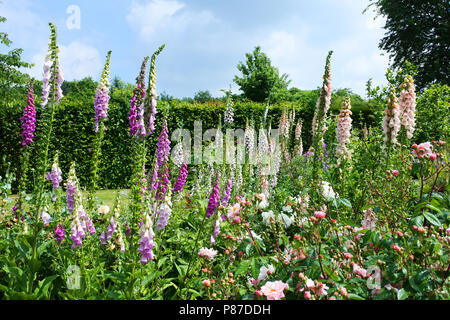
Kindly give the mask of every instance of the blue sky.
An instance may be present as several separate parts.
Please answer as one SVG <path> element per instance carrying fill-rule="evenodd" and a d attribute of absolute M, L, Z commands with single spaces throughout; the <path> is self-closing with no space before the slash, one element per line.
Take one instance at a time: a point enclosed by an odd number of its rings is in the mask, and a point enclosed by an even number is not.
<path fill-rule="evenodd" d="M 234 76 L 239 73 L 236 67 L 239 62 L 245 60 L 245 55 L 259 44 L 281 73 L 288 73 L 292 86 L 303 90 L 314 89 L 321 85 L 325 59 L 328 51 L 333 50 L 331 73 L 333 88 L 348 88 L 365 97 L 365 82 L 372 77 L 375 85 L 385 84 L 384 76 L 389 60 L 378 48 L 378 44 L 384 33 L 382 17 L 374 20 L 374 12 L 361 13 L 368 6 L 368 0 L 142 0 L 38 0 L 0 0 L 0 14 L 9 20 L 0 27 L 8 33 L 14 47 L 24 48 L 24 60 L 37 64 L 29 73 L 40 79 L 49 36 L 48 21 L 57 25 L 60 50 L 61 67 L 67 80 L 79 79 L 89 76 L 98 81 L 107 51 L 112 49 L 111 74 L 134 84 L 143 56 L 150 56 L 163 42 L 167 46 L 157 60 L 157 90 L 178 97 L 192 97 L 197 91 L 208 90 L 215 96 L 222 96 L 221 89 L 227 89 L 231 84 L 234 93 L 239 91 L 233 80 Z M 67 23 L 73 12 L 68 12 L 68 8 L 74 5 L 80 9 L 80 29 L 69 28 Z"/>

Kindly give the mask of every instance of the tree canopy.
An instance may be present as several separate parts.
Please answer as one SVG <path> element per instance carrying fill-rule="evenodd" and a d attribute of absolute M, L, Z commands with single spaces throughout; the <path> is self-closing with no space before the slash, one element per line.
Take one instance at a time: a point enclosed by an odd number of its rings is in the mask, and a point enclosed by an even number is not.
<path fill-rule="evenodd" d="M 29 75 L 21 72 L 19 68 L 31 68 L 32 64 L 22 61 L 21 54 L 22 56 L 23 49 L 16 48 L 5 53 L 0 52 L 0 101 L 9 105 L 13 105 L 18 98 L 19 100 L 22 96 L 26 96 L 26 91 L 27 85 L 30 79 Z M 0 31 L 0 44 L 10 48 L 12 41 L 8 38 L 8 34 Z M 0 17 L 0 23 L 6 22 L 6 18 L 1 16 Z"/>
<path fill-rule="evenodd" d="M 419 90 L 431 83 L 449 84 L 450 76 L 450 4 L 448 0 L 371 0 L 371 4 L 366 8 L 375 7 L 378 14 L 386 17 L 386 23 L 384 27 L 387 31 L 379 44 L 379 48 L 388 52 L 395 68 L 401 68 L 406 60 L 418 66 L 418 73 L 415 78 L 416 86 Z"/>
<path fill-rule="evenodd" d="M 269 96 L 273 91 L 281 89 L 287 89 L 290 82 L 287 74 L 279 75 L 279 71 L 276 67 L 272 66 L 271 61 L 266 54 L 262 52 L 260 47 L 256 46 L 253 53 L 246 53 L 246 57 L 247 59 L 245 63 L 241 62 L 237 65 L 238 70 L 242 73 L 242 77 L 235 76 L 234 81 L 240 88 L 240 89 L 248 99 L 256 102 L 262 102 L 269 98 Z"/>

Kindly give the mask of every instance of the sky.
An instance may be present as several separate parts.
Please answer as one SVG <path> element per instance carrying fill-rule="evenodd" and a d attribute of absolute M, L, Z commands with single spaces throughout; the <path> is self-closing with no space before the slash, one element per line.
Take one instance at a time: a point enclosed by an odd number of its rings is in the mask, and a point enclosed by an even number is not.
<path fill-rule="evenodd" d="M 236 66 L 258 45 L 271 60 L 272 65 L 278 68 L 281 74 L 286 73 L 291 81 L 290 86 L 305 90 L 315 89 L 322 85 L 325 60 L 329 49 L 334 51 L 331 61 L 332 88 L 348 88 L 365 98 L 365 83 L 372 77 L 374 85 L 386 85 L 385 72 L 389 65 L 388 56 L 377 47 L 384 34 L 384 19 L 376 16 L 372 9 L 363 14 L 370 0 L 143 0 L 0 0 L 0 16 L 5 16 L 8 20 L 0 26 L 13 42 L 11 48 L 24 48 L 23 60 L 34 63 L 34 67 L 26 72 L 38 79 L 42 78 L 42 68 L 48 45 L 50 31 L 48 23 L 53 22 L 57 28 L 57 39 L 60 49 L 60 65 L 66 80 L 78 80 L 89 76 L 98 81 L 104 64 L 107 52 L 112 49 L 111 68 L 111 77 L 117 76 L 130 83 L 135 83 L 143 58 L 151 55 L 162 43 L 167 45 L 157 59 L 157 90 L 178 98 L 193 97 L 196 92 L 207 89 L 215 97 L 224 96 L 220 89 L 231 89 L 235 93 L 239 93 L 239 88 L 233 81 L 235 75 L 241 75 Z"/>

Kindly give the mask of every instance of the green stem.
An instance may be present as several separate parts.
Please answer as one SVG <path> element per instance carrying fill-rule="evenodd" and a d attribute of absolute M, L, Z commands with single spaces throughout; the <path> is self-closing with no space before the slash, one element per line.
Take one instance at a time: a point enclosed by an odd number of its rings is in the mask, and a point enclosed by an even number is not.
<path fill-rule="evenodd" d="M 103 140 L 105 128 L 103 121 L 101 121 L 100 127 L 98 132 L 95 138 L 93 154 L 91 173 L 92 172 L 91 182 L 88 195 L 88 211 L 92 211 L 94 204 L 94 194 L 97 188 L 98 174 L 98 164 L 101 153 L 101 145 Z"/>
<path fill-rule="evenodd" d="M 203 212 L 203 218 L 201 223 L 198 229 L 196 240 L 195 242 L 193 252 L 192 250 L 191 255 L 187 270 L 186 269 L 186 273 L 183 278 L 183 283 L 182 287 L 184 288 L 185 287 L 186 279 L 189 273 L 192 263 L 194 256 L 196 256 L 196 253 L 198 249 L 198 242 L 200 235 L 201 229 L 202 231 L 202 226 L 204 226 L 204 223 L 206 219 L 206 214 L 207 213 Z M 181 286 L 180 289 L 181 291 Z"/>

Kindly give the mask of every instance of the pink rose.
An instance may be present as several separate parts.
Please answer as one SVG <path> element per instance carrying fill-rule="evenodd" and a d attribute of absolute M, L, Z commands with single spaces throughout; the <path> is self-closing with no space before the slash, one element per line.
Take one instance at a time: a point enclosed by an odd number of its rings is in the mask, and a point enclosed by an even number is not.
<path fill-rule="evenodd" d="M 262 287 L 261 288 L 261 292 L 266 296 L 268 300 L 279 300 L 284 297 L 284 290 L 286 290 L 290 287 L 285 283 L 281 281 L 275 281 L 273 282 L 268 282 Z"/>

